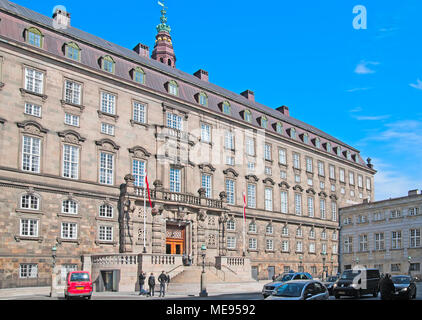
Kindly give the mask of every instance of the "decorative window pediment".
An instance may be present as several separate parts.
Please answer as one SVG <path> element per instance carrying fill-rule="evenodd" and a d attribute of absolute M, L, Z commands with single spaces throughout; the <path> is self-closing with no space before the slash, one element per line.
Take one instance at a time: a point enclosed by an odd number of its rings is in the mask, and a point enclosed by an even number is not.
<path fill-rule="evenodd" d="M 39 136 L 41 136 L 44 134 L 48 133 L 48 129 L 45 128 L 41 125 L 35 121 L 31 120 L 29 120 L 22 122 L 18 122 L 16 123 L 19 128 L 23 129 L 23 132 Z"/>
<path fill-rule="evenodd" d="M 144 148 L 140 146 L 136 146 L 127 150 L 133 155 L 133 157 L 141 159 L 145 159 L 151 156 L 151 153 L 149 152 Z"/>
<path fill-rule="evenodd" d="M 270 178 L 268 177 L 264 179 L 263 182 L 264 184 L 275 185 L 275 182 Z"/>
<path fill-rule="evenodd" d="M 229 102 L 228 101 L 224 101 L 224 102 L 219 103 L 219 107 L 221 111 L 222 112 L 227 115 L 231 115 L 231 106 Z"/>
<path fill-rule="evenodd" d="M 41 48 L 43 47 L 43 41 L 44 37 L 41 31 L 38 29 L 34 27 L 28 27 L 30 28 L 25 29 L 24 35 L 25 39 L 26 42 L 31 45 Z"/>
<path fill-rule="evenodd" d="M 63 142 L 65 142 L 75 144 L 79 144 L 86 141 L 86 138 L 83 138 L 78 132 L 71 130 L 65 130 L 67 131 L 58 132 L 58 136 L 62 138 L 63 138 Z"/>
<path fill-rule="evenodd" d="M 295 185 L 293 188 L 293 190 L 302 192 L 305 190 L 299 185 Z"/>
<path fill-rule="evenodd" d="M 133 80 L 134 81 L 140 84 L 145 84 L 145 77 L 146 75 L 144 71 L 141 67 L 136 67 L 131 70 L 131 76 Z"/>
<path fill-rule="evenodd" d="M 210 164 L 209 163 L 206 163 L 202 164 L 198 165 L 198 166 L 203 173 L 212 173 L 216 171 L 216 168 Z"/>
<path fill-rule="evenodd" d="M 324 191 L 322 191 L 318 193 L 319 196 L 325 198 L 328 196 Z"/>
<path fill-rule="evenodd" d="M 101 69 L 107 72 L 115 74 L 115 62 L 113 58 L 111 56 L 107 55 L 100 58 L 100 63 Z"/>
<path fill-rule="evenodd" d="M 224 174 L 230 176 L 232 176 L 234 178 L 238 177 L 239 175 L 234 169 L 230 168 L 229 168 L 225 170 L 223 170 L 223 172 Z"/>
<path fill-rule="evenodd" d="M 255 175 L 249 175 L 245 176 L 246 180 L 253 182 L 252 181 L 258 182 L 259 180 L 259 178 Z"/>
<path fill-rule="evenodd" d="M 312 188 L 310 188 L 306 190 L 306 194 L 307 193 L 315 195 L 316 193 L 314 189 Z"/>
<path fill-rule="evenodd" d="M 121 148 L 116 143 L 109 139 L 101 139 L 103 140 L 95 141 L 95 143 L 97 146 L 101 146 L 104 150 L 111 151 L 113 152 L 118 150 Z"/>
<path fill-rule="evenodd" d="M 280 189 L 281 188 L 288 189 L 290 188 L 290 186 L 287 182 L 283 181 L 279 184 Z"/>
<path fill-rule="evenodd" d="M 64 52 L 66 57 L 73 60 L 80 62 L 81 60 L 81 50 L 79 46 L 79 45 L 74 42 L 69 42 L 64 45 Z"/>

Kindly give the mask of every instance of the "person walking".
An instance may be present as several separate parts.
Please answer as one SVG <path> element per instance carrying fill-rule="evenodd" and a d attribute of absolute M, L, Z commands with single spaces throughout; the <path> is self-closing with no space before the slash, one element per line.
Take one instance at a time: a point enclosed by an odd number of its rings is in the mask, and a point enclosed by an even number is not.
<path fill-rule="evenodd" d="M 159 297 L 164 297 L 165 295 L 165 288 L 167 281 L 167 277 L 164 271 L 162 271 L 162 272 L 158 278 L 158 280 L 160 284 L 160 293 Z"/>
<path fill-rule="evenodd" d="M 169 288 L 170 278 L 170 277 L 168 273 L 166 274 L 167 280 L 167 292 Z"/>
<path fill-rule="evenodd" d="M 155 284 L 155 278 L 152 272 L 148 280 L 149 290 L 149 296 L 154 296 L 155 286 L 156 282 Z"/>
<path fill-rule="evenodd" d="M 386 274 L 384 278 L 380 281 L 380 285 L 381 299 L 384 300 L 392 300 L 394 291 L 395 291 L 395 287 L 390 274 Z"/>
<path fill-rule="evenodd" d="M 139 282 L 140 290 L 139 295 L 143 295 L 144 293 L 144 289 L 143 289 L 145 282 L 146 276 L 144 272 L 142 270 L 139 275 L 139 280 L 138 278 Z"/>

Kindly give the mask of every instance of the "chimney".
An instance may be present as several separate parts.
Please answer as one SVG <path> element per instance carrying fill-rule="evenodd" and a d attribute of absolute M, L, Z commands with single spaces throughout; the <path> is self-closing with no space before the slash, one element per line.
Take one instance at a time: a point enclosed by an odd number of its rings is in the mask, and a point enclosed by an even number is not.
<path fill-rule="evenodd" d="M 53 16 L 53 24 L 54 28 L 61 29 L 65 29 L 71 25 L 71 19 L 70 15 L 63 6 L 60 6 L 55 9 Z"/>
<path fill-rule="evenodd" d="M 408 196 L 413 196 L 418 195 L 418 189 L 414 190 L 410 190 L 408 193 Z"/>
<path fill-rule="evenodd" d="M 255 102 L 254 92 L 249 90 L 247 90 L 243 92 L 240 94 L 249 100 L 249 101 L 254 102 Z"/>
<path fill-rule="evenodd" d="M 132 50 L 134 51 L 140 56 L 148 58 L 150 58 L 150 52 L 149 47 L 141 43 L 140 43 Z"/>
<path fill-rule="evenodd" d="M 276 110 L 287 116 L 290 116 L 289 109 L 287 106 L 282 106 L 276 109 Z"/>
<path fill-rule="evenodd" d="M 199 70 L 198 71 L 194 73 L 194 77 L 195 76 L 200 79 L 204 81 L 209 82 L 209 75 L 207 71 L 201 69 Z"/>

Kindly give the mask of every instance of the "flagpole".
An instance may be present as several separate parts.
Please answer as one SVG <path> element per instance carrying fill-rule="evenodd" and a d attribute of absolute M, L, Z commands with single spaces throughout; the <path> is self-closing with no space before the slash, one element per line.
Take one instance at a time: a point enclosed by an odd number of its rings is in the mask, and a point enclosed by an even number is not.
<path fill-rule="evenodd" d="M 243 256 L 247 255 L 245 253 L 246 240 L 245 237 L 246 231 L 245 226 L 246 228 L 246 194 L 244 191 L 243 195 L 244 201 L 244 205 L 243 222 Z"/>
<path fill-rule="evenodd" d="M 144 224 L 143 241 L 144 244 L 143 249 L 143 253 L 146 253 L 146 168 L 144 168 L 144 186 L 143 190 L 144 202 Z"/>

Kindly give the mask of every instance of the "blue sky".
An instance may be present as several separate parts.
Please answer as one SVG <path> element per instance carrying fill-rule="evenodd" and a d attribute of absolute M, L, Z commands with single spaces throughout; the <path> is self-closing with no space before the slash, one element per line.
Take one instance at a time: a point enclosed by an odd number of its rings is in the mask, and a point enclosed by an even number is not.
<path fill-rule="evenodd" d="M 179 69 L 192 74 L 201 68 L 209 72 L 211 82 L 238 93 L 248 89 L 253 90 L 257 101 L 274 108 L 287 104 L 292 116 L 315 126 L 360 150 L 364 159 L 371 157 L 378 172 L 375 179 L 376 200 L 407 195 L 409 189 L 422 189 L 422 64 L 421 20 L 422 0 L 382 0 L 353 1 L 349 0 L 285 1 L 221 1 L 167 0 L 168 14 Z M 53 6 L 64 5 L 72 15 L 72 26 L 131 49 L 140 42 L 153 47 L 160 11 L 156 0 L 120 1 L 118 7 L 114 1 L 49 1 L 15 0 L 19 4 L 51 17 Z M 367 10 L 367 30 L 355 30 L 352 23 L 356 16 L 352 9 L 357 5 L 364 5 Z"/>

